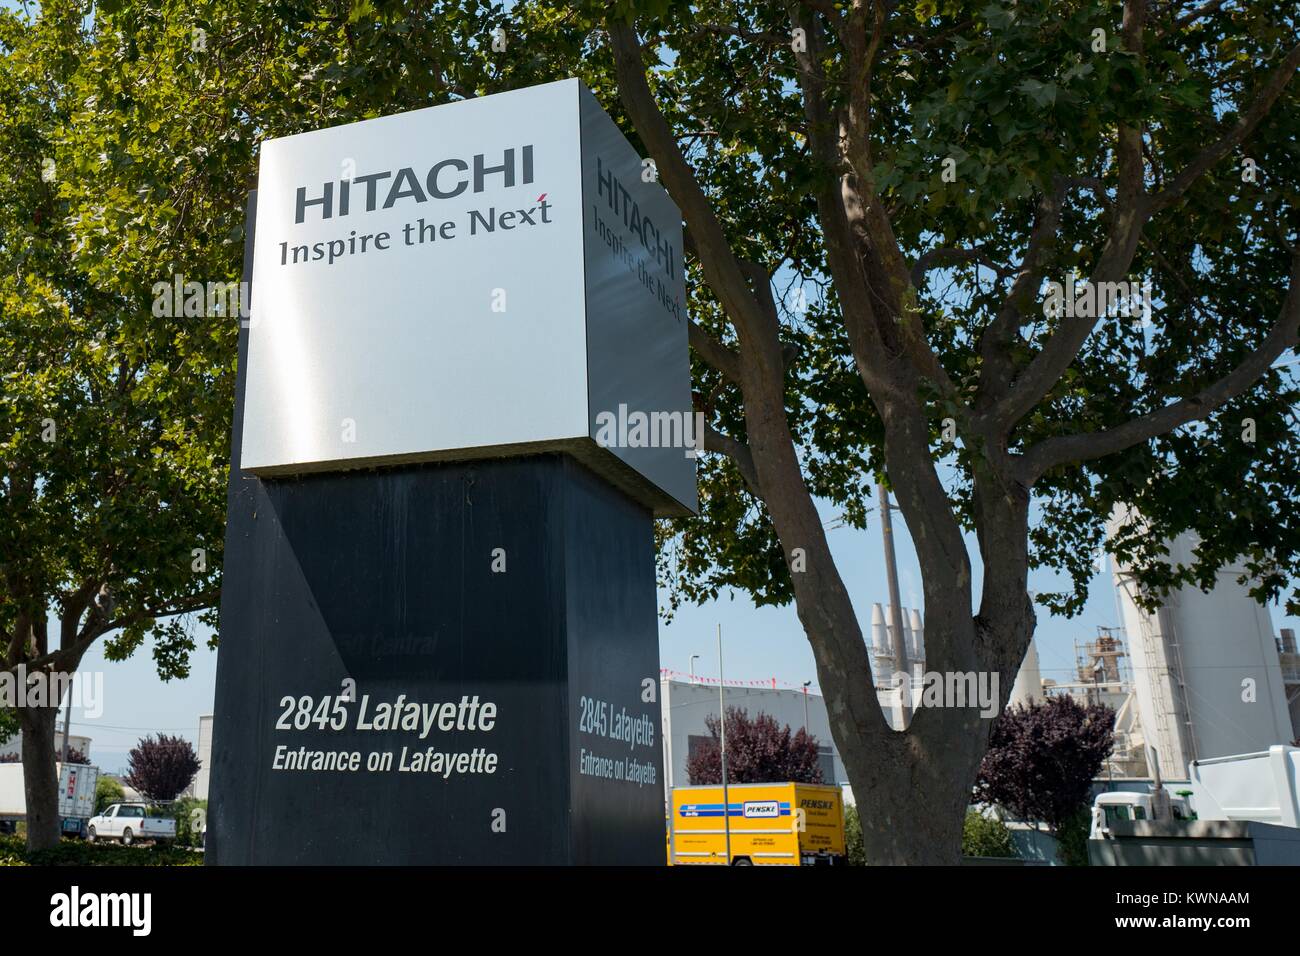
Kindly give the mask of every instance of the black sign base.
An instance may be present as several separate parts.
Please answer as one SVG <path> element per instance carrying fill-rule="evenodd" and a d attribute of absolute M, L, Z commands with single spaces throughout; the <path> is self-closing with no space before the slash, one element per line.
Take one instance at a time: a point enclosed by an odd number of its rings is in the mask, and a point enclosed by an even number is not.
<path fill-rule="evenodd" d="M 651 514 L 564 454 L 263 481 L 233 469 L 221 612 L 207 856 L 213 864 L 662 864 L 665 858 L 656 607 Z"/>

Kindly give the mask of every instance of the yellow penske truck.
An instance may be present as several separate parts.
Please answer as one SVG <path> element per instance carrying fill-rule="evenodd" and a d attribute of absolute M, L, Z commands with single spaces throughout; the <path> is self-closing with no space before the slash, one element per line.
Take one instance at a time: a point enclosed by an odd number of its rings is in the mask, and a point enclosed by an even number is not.
<path fill-rule="evenodd" d="M 668 861 L 670 865 L 699 864 L 730 865 L 837 865 L 845 863 L 845 835 L 842 793 L 838 786 L 789 783 L 729 784 L 725 812 L 722 786 L 693 786 L 673 788 L 668 829 Z M 730 860 L 727 853 L 728 831 L 730 835 Z"/>

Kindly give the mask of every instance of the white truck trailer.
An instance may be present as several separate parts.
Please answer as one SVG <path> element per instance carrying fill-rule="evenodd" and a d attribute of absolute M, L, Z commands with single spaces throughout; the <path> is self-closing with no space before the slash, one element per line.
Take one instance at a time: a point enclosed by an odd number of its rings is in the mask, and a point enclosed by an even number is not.
<path fill-rule="evenodd" d="M 58 775 L 58 814 L 61 819 L 63 833 L 70 835 L 84 835 L 87 821 L 94 815 L 96 787 L 100 771 L 95 766 L 57 763 L 55 768 Z M 21 763 L 0 764 L 0 823 L 10 830 L 17 823 L 25 820 L 27 811 L 24 784 L 23 768 Z"/>
<path fill-rule="evenodd" d="M 1088 856 L 1094 865 L 1300 865 L 1300 748 L 1278 745 L 1264 751 L 1197 760 L 1189 763 L 1189 783 L 1176 794 L 1154 789 L 1149 793 L 1121 792 L 1099 794 L 1094 804 Z M 1184 792 L 1190 799 L 1184 803 L 1180 798 Z"/>
<path fill-rule="evenodd" d="M 1265 751 L 1192 761 L 1188 765 L 1193 808 L 1199 820 L 1250 821 L 1300 828 L 1300 748 L 1278 744 Z"/>

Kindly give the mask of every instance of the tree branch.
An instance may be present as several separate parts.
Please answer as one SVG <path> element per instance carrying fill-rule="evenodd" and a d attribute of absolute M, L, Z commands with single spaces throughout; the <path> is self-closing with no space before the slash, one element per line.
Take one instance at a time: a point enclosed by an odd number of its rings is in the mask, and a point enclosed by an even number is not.
<path fill-rule="evenodd" d="M 172 617 L 213 607 L 220 598 L 220 588 L 214 588 L 179 600 L 175 602 L 141 610 L 119 618 L 106 620 L 94 625 L 89 620 L 70 646 L 61 646 L 59 650 L 43 654 L 24 662 L 28 669 L 48 668 L 54 671 L 65 671 L 75 667 L 88 648 L 103 635 L 130 625 L 153 619 Z"/>
<path fill-rule="evenodd" d="M 680 207 L 690 230 L 705 277 L 740 334 L 759 325 L 754 316 L 756 304 L 732 251 L 722 226 L 677 143 L 675 136 L 649 88 L 639 42 L 632 25 L 611 19 L 607 24 L 621 99 L 638 132 L 655 159 L 661 176 L 670 194 Z"/>
<path fill-rule="evenodd" d="M 969 263 L 973 262 L 986 267 L 995 272 L 999 278 L 1004 278 L 1012 274 L 1011 270 L 993 260 L 983 245 L 971 248 L 942 247 L 930 250 L 918 258 L 911 271 L 911 279 L 914 286 L 918 288 L 924 283 L 926 273 L 932 269 L 954 264 Z"/>
<path fill-rule="evenodd" d="M 1126 273 L 1134 257 L 1143 226 L 1151 214 L 1150 200 L 1144 187 L 1145 169 L 1142 151 L 1142 132 L 1140 128 L 1121 125 L 1118 130 L 1116 157 L 1118 183 L 1106 240 L 1089 281 L 1093 283 L 1116 281 Z M 1065 318 L 1005 395 L 998 399 L 988 416 L 998 429 L 1008 431 L 1044 397 L 1075 359 L 1101 317 L 1077 315 Z M 1147 9 L 1145 0 L 1126 0 L 1121 27 L 1125 50 L 1142 58 Z"/>
<path fill-rule="evenodd" d="M 1025 483 L 1031 483 L 1052 467 L 1068 462 L 1089 460 L 1118 452 L 1205 416 L 1253 386 L 1280 355 L 1300 342 L 1300 251 L 1292 255 L 1288 292 L 1278 316 L 1263 341 L 1228 374 L 1191 395 L 1115 427 L 1092 433 L 1083 433 L 1046 439 L 1031 448 L 1021 457 L 1020 470 Z"/>
<path fill-rule="evenodd" d="M 725 378 L 738 386 L 741 380 L 740 371 L 740 355 L 720 341 L 692 319 L 688 323 L 688 338 L 689 344 L 705 362 L 722 374 Z"/>
<path fill-rule="evenodd" d="M 1176 202 L 1194 182 L 1246 139 L 1273 106 L 1300 66 L 1300 43 L 1289 51 L 1278 69 L 1273 72 L 1257 93 L 1254 101 L 1229 132 L 1198 154 L 1167 186 L 1152 197 L 1150 204 L 1151 213 L 1159 212 Z"/>
<path fill-rule="evenodd" d="M 706 425 L 703 445 L 705 451 L 723 454 L 735 464 L 743 480 L 755 496 L 762 500 L 757 473 L 751 449 L 748 445 L 720 432 L 710 425 Z"/>
<path fill-rule="evenodd" d="M 828 264 L 840 301 L 845 324 L 859 373 L 871 394 L 883 396 L 892 391 L 892 385 L 883 374 L 875 357 L 883 355 L 883 344 L 874 320 L 874 306 L 856 249 L 857 241 L 842 202 L 839 186 L 845 165 L 838 143 L 838 131 L 825 96 L 825 78 L 820 68 L 822 38 L 820 27 L 796 4 L 791 9 L 791 27 L 803 29 L 807 37 L 806 51 L 794 51 L 804 106 L 807 135 L 813 156 L 827 173 L 818 184 L 815 197 L 826 248 Z"/>
<path fill-rule="evenodd" d="M 1051 190 L 1041 196 L 1037 205 L 1035 225 L 1030 234 L 1025 254 L 1015 280 L 996 316 L 984 333 L 979 344 L 982 366 L 979 397 L 976 402 L 977 407 L 986 407 L 1004 396 L 1009 388 L 1012 369 L 1009 347 L 1023 322 L 1025 300 L 1038 287 L 1050 245 L 1056 238 L 1068 184 L 1058 179 Z"/>

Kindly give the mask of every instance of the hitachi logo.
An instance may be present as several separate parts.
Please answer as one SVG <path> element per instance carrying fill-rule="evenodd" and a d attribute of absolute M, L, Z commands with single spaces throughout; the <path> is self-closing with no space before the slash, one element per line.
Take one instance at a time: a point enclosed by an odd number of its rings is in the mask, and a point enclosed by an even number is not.
<path fill-rule="evenodd" d="M 533 184 L 533 145 L 526 145 L 520 149 L 506 148 L 499 164 L 490 166 L 484 154 L 476 154 L 468 161 L 456 158 L 446 159 L 432 165 L 420 178 L 412 167 L 367 174 L 325 183 L 309 197 L 307 186 L 297 187 L 295 204 L 295 224 L 303 224 L 309 207 L 319 207 L 321 220 L 350 215 L 353 206 L 364 202 L 364 211 L 374 211 L 378 206 L 383 192 L 382 209 L 392 208 L 400 199 L 411 199 L 420 204 L 431 199 L 451 199 L 470 189 L 473 193 L 482 193 L 489 184 L 489 177 L 499 176 L 501 187 Z"/>
<path fill-rule="evenodd" d="M 677 257 L 675 249 L 648 215 L 644 215 L 630 192 L 604 164 L 599 154 L 596 158 L 596 176 L 597 198 L 604 200 L 610 212 L 622 219 L 624 226 L 639 239 L 642 246 L 665 271 L 670 279 L 676 279 Z M 597 233 L 609 243 L 612 237 L 602 234 L 607 231 L 603 223 L 596 216 L 595 225 Z"/>

